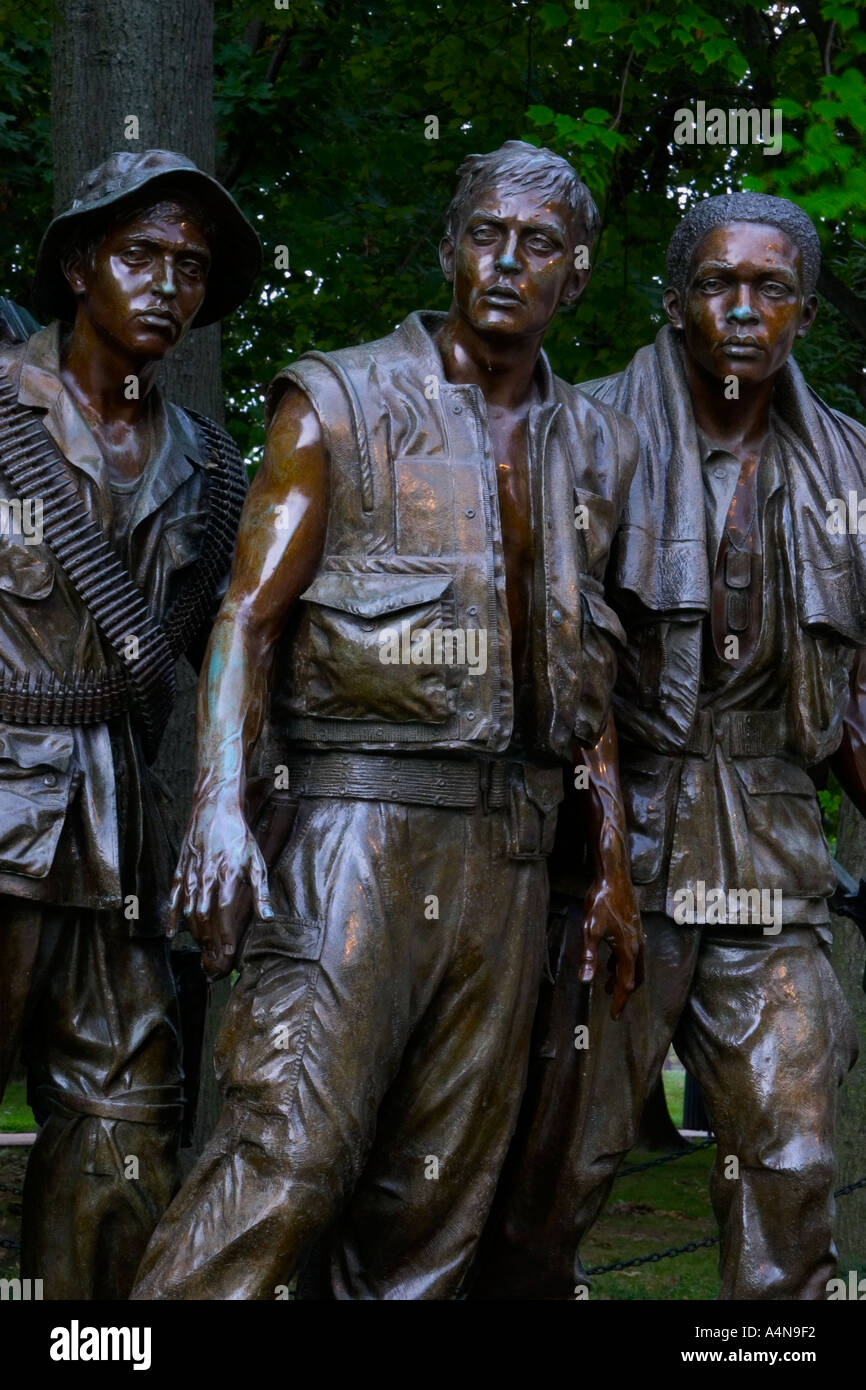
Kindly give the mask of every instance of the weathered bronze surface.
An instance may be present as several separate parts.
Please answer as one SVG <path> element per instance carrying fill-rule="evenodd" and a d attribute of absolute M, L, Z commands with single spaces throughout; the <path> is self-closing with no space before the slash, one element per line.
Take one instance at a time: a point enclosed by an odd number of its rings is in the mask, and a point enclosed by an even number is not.
<path fill-rule="evenodd" d="M 228 194 L 184 157 L 167 151 L 115 155 L 85 177 L 70 209 L 52 222 L 40 251 L 34 296 L 41 311 L 55 321 L 22 343 L 0 343 L 0 378 L 6 402 L 0 434 L 0 495 L 5 523 L 0 555 L 0 670 L 3 682 L 0 771 L 0 1089 L 20 1047 L 26 1064 L 30 1100 L 41 1127 L 26 1174 L 21 1275 L 42 1280 L 45 1298 L 123 1298 L 150 1234 L 178 1184 L 177 1149 L 183 1102 L 177 1006 L 164 929 L 173 857 L 163 821 L 160 786 L 148 766 L 158 728 L 141 703 L 141 673 L 147 666 L 153 698 L 170 708 L 174 654 L 199 651 L 227 577 L 231 538 L 211 516 L 218 497 L 230 507 L 243 483 L 242 461 L 226 433 L 163 399 L 153 382 L 160 363 L 189 330 L 228 312 L 247 294 L 258 265 L 258 239 Z M 95 558 L 94 539 L 106 539 L 145 601 L 143 648 L 124 644 L 118 593 L 62 564 L 48 536 L 82 518 L 79 540 Z M 65 511 L 50 493 L 32 499 L 44 512 L 15 513 L 19 497 L 6 474 L 23 450 L 32 474 L 62 488 Z M 215 525 L 205 584 L 189 578 Z"/>
<path fill-rule="evenodd" d="M 240 965 L 216 1052 L 224 1106 L 214 1137 L 153 1236 L 134 1297 L 272 1299 L 280 1295 L 315 1245 L 324 1246 L 325 1292 L 338 1299 L 451 1298 L 462 1288 L 486 1215 L 519 1104 L 544 947 L 547 871 L 563 777 L 606 727 L 619 624 L 604 598 L 602 578 L 638 446 L 629 422 L 554 377 L 540 346 L 555 311 L 579 298 L 587 277 L 574 252 L 594 234 L 595 208 L 568 164 L 546 152 L 513 142 L 466 162 L 440 253 L 454 296 L 448 315 L 411 314 L 392 335 L 370 345 L 300 358 L 270 388 L 267 451 L 245 509 L 232 582 L 214 632 L 198 699 L 196 804 L 176 879 L 174 911 L 187 913 L 214 975 Z M 608 734 L 594 798 L 600 853 L 593 936 L 614 943 L 617 1012 L 634 986 L 639 940 Z M 274 778 L 287 771 L 297 813 L 270 879 L 243 809 L 247 766 L 270 696 L 286 749 Z M 242 942 L 247 888 L 252 889 L 257 916 Z M 463 646 L 436 653 L 443 631 L 460 634 Z M 575 506 L 587 507 L 588 527 L 575 526 Z"/>
<path fill-rule="evenodd" d="M 830 500 L 862 495 L 866 431 L 810 393 L 789 353 L 814 319 L 819 251 L 815 229 L 792 203 L 751 194 L 707 200 L 685 218 L 670 245 L 665 309 L 670 322 L 620 375 L 587 388 L 634 419 L 643 441 L 607 591 L 629 634 L 614 701 L 634 879 L 640 892 L 647 944 L 647 983 L 618 1024 L 608 1019 L 596 983 L 588 996 L 575 988 L 573 962 L 579 953 L 579 906 L 573 899 L 554 920 L 558 978 L 542 999 L 526 1103 L 480 1263 L 477 1296 L 568 1299 L 583 1279 L 577 1246 L 606 1198 L 672 1040 L 701 1086 L 718 1142 L 710 1193 L 721 1230 L 721 1297 L 729 1299 L 820 1299 L 836 1269 L 832 1237 L 835 1091 L 856 1057 L 856 1035 L 846 1002 L 827 958 L 827 899 L 835 884 L 809 769 L 831 757 L 860 809 L 864 809 L 863 690 L 855 655 L 866 639 L 864 540 L 857 532 L 832 526 Z M 589 1048 L 574 1052 L 574 1023 L 589 1024 Z"/>

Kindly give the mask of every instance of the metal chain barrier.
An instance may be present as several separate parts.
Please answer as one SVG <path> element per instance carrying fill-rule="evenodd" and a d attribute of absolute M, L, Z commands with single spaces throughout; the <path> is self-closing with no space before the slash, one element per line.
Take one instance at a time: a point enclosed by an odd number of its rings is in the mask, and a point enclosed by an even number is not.
<path fill-rule="evenodd" d="M 618 1271 L 650 1263 L 656 1263 L 664 1259 L 690 1253 L 702 1248 L 708 1248 L 718 1244 L 721 1237 L 717 1236 L 655 1252 L 648 1255 L 606 1265 L 590 1267 L 584 1272 L 589 1276 Z M 664 1156 L 660 1158 L 622 1170 L 616 1177 L 621 1177 L 685 1157 L 701 1149 L 711 1147 L 716 1143 L 715 1139 L 708 1139 L 692 1146 L 687 1150 Z M 858 1180 L 841 1187 L 834 1192 L 834 1198 L 842 1197 L 866 1186 L 866 1174 Z"/>
<path fill-rule="evenodd" d="M 659 1158 L 642 1163 L 630 1166 L 619 1171 L 616 1175 L 616 1180 L 635 1173 L 684 1158 L 703 1149 L 714 1146 L 717 1141 L 712 1137 L 694 1144 L 683 1150 L 664 1155 Z"/>
<path fill-rule="evenodd" d="M 690 1253 L 702 1248 L 708 1248 L 718 1244 L 720 1238 L 716 1236 L 628 1260 L 620 1261 L 608 1265 L 590 1267 L 585 1271 L 587 1275 L 592 1276 L 658 1262 L 664 1259 Z M 617 1174 L 617 1179 L 666 1163 L 678 1160 L 698 1151 L 715 1145 L 715 1139 L 708 1139 L 693 1145 L 688 1149 L 624 1169 Z M 833 1197 L 838 1198 L 866 1187 L 866 1174 L 858 1180 L 836 1190 Z M 0 1182 L 0 1191 L 21 1197 L 24 1190 L 20 1187 Z M 0 1249 L 20 1250 L 20 1243 L 12 1239 L 0 1237 Z"/>

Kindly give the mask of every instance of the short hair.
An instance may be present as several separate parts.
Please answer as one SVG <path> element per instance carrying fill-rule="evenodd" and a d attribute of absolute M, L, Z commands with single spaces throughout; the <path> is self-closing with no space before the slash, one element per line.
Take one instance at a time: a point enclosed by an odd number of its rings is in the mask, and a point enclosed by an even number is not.
<path fill-rule="evenodd" d="M 820 242 L 814 224 L 801 208 L 789 200 L 756 192 L 741 192 L 706 198 L 690 209 L 675 230 L 668 246 L 666 265 L 668 285 L 683 297 L 686 291 L 689 267 L 696 248 L 711 231 L 734 222 L 762 223 L 775 227 L 785 233 L 800 252 L 802 258 L 804 294 L 808 296 L 814 292 L 821 266 Z"/>
<path fill-rule="evenodd" d="M 93 269 L 95 253 L 101 243 L 117 228 L 145 216 L 163 211 L 170 205 L 181 208 L 204 233 L 212 252 L 217 236 L 217 227 L 213 217 L 201 201 L 187 191 L 181 183 L 175 185 L 168 182 L 156 190 L 146 187 L 128 200 L 109 206 L 101 218 L 96 214 L 91 218 L 84 217 L 70 229 L 70 233 L 60 252 L 60 264 L 65 267 L 74 258 L 79 258 L 88 269 Z"/>
<path fill-rule="evenodd" d="M 598 209 L 588 189 L 569 162 L 548 149 L 517 140 L 509 140 L 492 153 L 468 155 L 459 168 L 457 189 L 446 214 L 446 235 L 455 243 L 472 203 L 480 192 L 491 187 L 530 188 L 545 196 L 561 199 L 570 210 L 572 230 L 576 240 L 581 232 L 586 235 L 591 246 L 597 233 L 600 221 Z"/>

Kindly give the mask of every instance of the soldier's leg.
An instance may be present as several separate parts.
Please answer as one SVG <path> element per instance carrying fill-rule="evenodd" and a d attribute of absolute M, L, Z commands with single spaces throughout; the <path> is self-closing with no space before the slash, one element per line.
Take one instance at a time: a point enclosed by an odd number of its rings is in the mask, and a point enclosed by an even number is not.
<path fill-rule="evenodd" d="M 832 1236 L 836 1091 L 857 1056 L 856 1031 L 842 990 L 814 927 L 785 927 L 779 935 L 707 933 L 703 943 L 692 994 L 675 1041 L 679 1054 L 701 1086 L 717 1139 L 717 1153 L 711 1180 L 711 1197 L 721 1231 L 722 1299 L 821 1299 L 837 1267 Z"/>
<path fill-rule="evenodd" d="M 185 1299 L 270 1299 L 290 1281 L 309 1250 L 340 1213 L 368 1159 L 381 1102 L 396 1077 L 407 1042 L 437 988 L 454 939 L 453 916 L 437 922 L 425 919 L 425 858 L 447 861 L 453 881 L 464 856 L 460 812 L 437 811 L 422 845 L 410 835 L 411 808 L 365 801 L 315 799 L 301 802 L 290 841 L 274 876 L 274 897 L 286 893 L 275 922 L 254 924 L 245 942 L 240 977 L 229 1000 L 215 1052 L 224 1103 L 214 1135 L 157 1230 L 144 1259 L 134 1297 Z"/>
<path fill-rule="evenodd" d="M 471 1264 L 493 1197 L 499 1173 L 516 1121 L 527 1068 L 532 1017 L 542 968 L 547 895 L 546 865 L 543 859 L 520 861 L 508 857 L 507 824 L 503 813 L 465 815 L 466 851 L 456 865 L 440 854 L 415 879 L 436 896 L 440 919 L 424 922 L 422 929 L 436 935 L 455 917 L 456 939 L 448 970 L 409 1043 L 399 1073 L 381 1109 L 374 1148 L 333 1244 L 332 1279 L 334 1296 L 339 1299 L 446 1299 L 456 1296 Z M 435 837 L 434 812 L 413 811 L 416 844 Z"/>
<path fill-rule="evenodd" d="M 4 1092 L 19 1049 L 41 937 L 42 911 L 25 900 L 0 895 L 0 1099 Z"/>
<path fill-rule="evenodd" d="M 581 913 L 573 901 L 567 909 L 564 927 L 552 917 L 555 979 L 542 987 L 529 1079 L 519 1123 L 482 1246 L 473 1297 L 501 1299 L 572 1299 L 576 1284 L 585 1281 L 578 1253 L 580 1242 L 603 1208 L 618 1169 L 636 1139 L 645 1102 L 656 1083 L 688 993 L 699 946 L 699 933 L 660 914 L 645 914 L 646 972 L 644 984 L 630 999 L 620 1020 L 611 1020 L 604 949 L 592 987 L 580 986 Z"/>
<path fill-rule="evenodd" d="M 128 1297 L 139 1260 L 156 1223 L 179 1184 L 178 1148 L 182 1103 L 179 1028 L 175 991 L 165 938 L 129 936 L 129 924 L 120 913 L 43 908 L 42 945 L 23 1045 L 31 1102 L 42 1127 L 29 1159 L 24 1191 L 22 1235 L 22 1274 L 43 1279 L 47 1298 L 119 1299 Z"/>

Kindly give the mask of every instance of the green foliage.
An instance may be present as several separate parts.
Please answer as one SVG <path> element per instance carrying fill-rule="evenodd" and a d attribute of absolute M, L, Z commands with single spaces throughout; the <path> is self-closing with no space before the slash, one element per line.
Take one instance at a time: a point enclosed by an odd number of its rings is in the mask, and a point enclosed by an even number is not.
<path fill-rule="evenodd" d="M 449 296 L 437 262 L 443 217 L 464 155 L 521 136 L 571 157 L 599 203 L 605 222 L 582 304 L 557 319 L 547 340 L 553 366 L 567 379 L 582 380 L 619 369 L 660 326 L 664 249 L 683 208 L 701 196 L 747 185 L 795 198 L 816 218 L 830 269 L 866 304 L 866 82 L 866 10 L 855 0 L 784 6 L 740 0 L 660 6 L 647 0 L 592 0 L 587 8 L 531 0 L 460 0 L 368 0 L 362 8 L 327 0 L 294 0 L 289 10 L 269 10 L 257 0 L 216 0 L 215 91 L 219 172 L 236 174 L 232 189 L 263 235 L 267 259 L 259 298 L 226 322 L 224 364 L 229 423 L 250 458 L 261 450 L 263 389 L 279 366 L 308 347 L 331 348 L 387 333 L 413 307 L 446 307 Z M 48 0 L 11 4 L 0 0 L 0 182 L 2 289 L 25 303 L 39 231 L 50 217 Z M 863 339 L 843 313 L 824 302 L 811 336 L 797 350 L 811 383 L 831 404 L 864 415 Z M 674 144 L 675 112 L 700 100 L 723 109 L 780 106 L 785 116 L 783 153 L 767 157 L 760 148 Z M 279 246 L 289 247 L 289 270 L 274 265 Z M 424 138 L 430 115 L 439 120 L 438 139 Z"/>
<path fill-rule="evenodd" d="M 821 808 L 824 831 L 826 836 L 830 853 L 835 856 L 837 848 L 838 825 L 842 796 L 842 788 L 832 771 L 828 775 L 827 786 L 816 794 Z"/>

